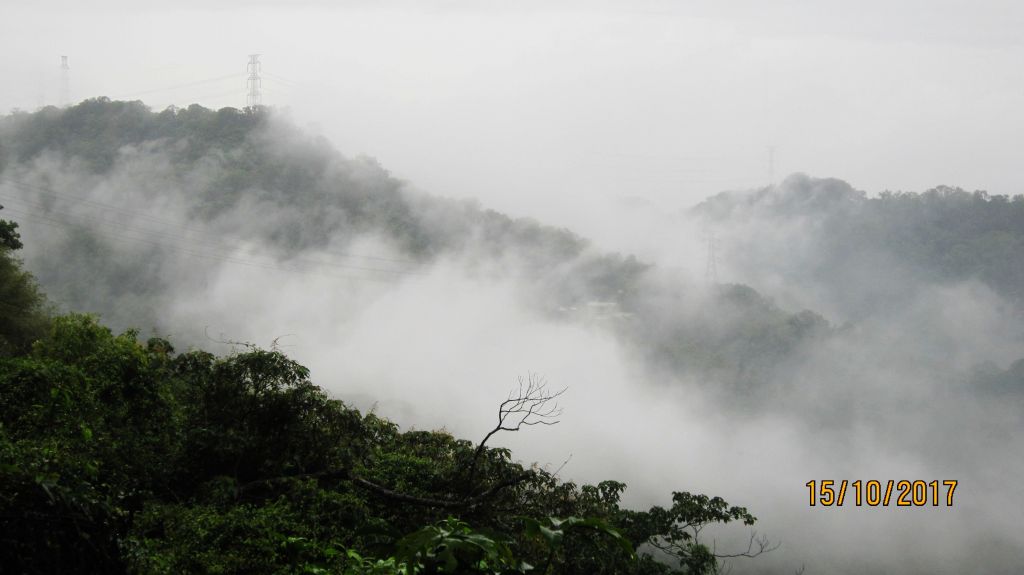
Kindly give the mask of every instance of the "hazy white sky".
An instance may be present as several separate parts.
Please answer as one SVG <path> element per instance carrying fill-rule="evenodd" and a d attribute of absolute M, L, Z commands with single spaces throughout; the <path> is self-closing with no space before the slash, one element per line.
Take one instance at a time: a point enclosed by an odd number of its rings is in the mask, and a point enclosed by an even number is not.
<path fill-rule="evenodd" d="M 590 231 L 587 224 L 624 207 L 623 198 L 644 198 L 661 210 L 678 209 L 719 190 L 763 185 L 770 179 L 768 146 L 775 146 L 775 175 L 798 171 L 842 178 L 871 193 L 886 189 L 922 190 L 941 183 L 1010 194 L 1024 193 L 1024 64 L 1024 2 L 923 1 L 631 2 L 220 2 L 28 2 L 4 0 L 0 20 L 0 111 L 33 108 L 59 99 L 59 55 L 70 56 L 72 99 L 100 96 L 143 100 L 155 109 L 198 102 L 213 107 L 245 105 L 246 54 L 263 53 L 265 104 L 286 108 L 297 121 L 327 136 L 343 153 L 373 155 L 396 175 L 434 194 L 480 198 L 488 206 Z"/>

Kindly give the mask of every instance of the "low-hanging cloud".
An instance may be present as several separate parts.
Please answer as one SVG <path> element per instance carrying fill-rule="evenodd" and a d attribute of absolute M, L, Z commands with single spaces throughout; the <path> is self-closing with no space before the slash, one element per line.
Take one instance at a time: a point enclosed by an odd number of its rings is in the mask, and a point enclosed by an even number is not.
<path fill-rule="evenodd" d="M 462 437 L 479 438 L 495 423 L 497 405 L 519 376 L 538 372 L 555 388 L 568 387 L 560 424 L 496 437 L 525 462 L 538 462 L 575 481 L 622 480 L 630 486 L 625 500 L 636 507 L 667 503 L 671 490 L 706 492 L 749 507 L 759 518 L 758 529 L 783 546 L 751 562 L 734 561 L 735 572 L 901 572 L 910 573 L 1009 572 L 1024 559 L 1024 539 L 1016 528 L 1022 496 L 1013 481 L 1022 474 L 1019 405 L 980 394 L 966 383 L 972 368 L 987 361 L 1003 368 L 1020 356 L 1020 327 L 1004 297 L 979 281 L 935 283 L 890 261 L 863 284 L 912 285 L 910 302 L 874 315 L 863 299 L 839 298 L 814 281 L 788 281 L 790 269 L 816 256 L 806 219 L 781 222 L 756 213 L 717 223 L 716 233 L 727 245 L 720 259 L 721 277 L 762 289 L 778 303 L 722 304 L 719 289 L 702 281 L 701 219 L 632 216 L 629 225 L 644 226 L 647 259 L 657 267 L 638 273 L 631 293 L 601 292 L 600 251 L 543 230 L 497 250 L 487 241 L 501 219 L 465 203 L 429 198 L 410 191 L 369 159 L 347 160 L 289 129 L 272 126 L 260 138 L 282 164 L 315 165 L 324 204 L 287 201 L 288 179 L 276 190 L 246 189 L 210 215 L 203 212 L 230 173 L 231 150 L 213 151 L 183 165 L 179 141 L 146 142 L 121 148 L 110 170 L 99 175 L 73 156 L 49 152 L 0 172 L 0 194 L 25 235 L 25 261 L 60 307 L 101 312 L 111 324 L 169 337 L 180 350 L 191 346 L 228 350 L 232 341 L 279 347 L 312 369 L 314 382 L 362 409 L 373 409 L 406 427 L 445 428 Z M 762 374 L 747 375 L 758 387 L 734 389 L 715 378 L 729 371 L 696 370 L 694 357 L 682 354 L 677 364 L 662 363 L 645 348 L 650 341 L 679 346 L 672 338 L 725 338 L 741 333 L 754 310 L 773 321 L 806 307 L 822 313 L 827 326 L 819 336 L 794 340 Z M 953 508 L 809 508 L 807 480 L 844 479 L 960 479 Z M 334 192 L 351 196 L 350 208 L 389 194 L 413 206 L 423 228 L 403 237 L 384 227 L 367 227 L 359 214 L 331 203 Z M 742 264 L 728 251 L 751 243 L 761 242 L 759 266 Z M 715 532 L 723 553 L 745 546 L 744 530 Z M 416 252 L 408 238 L 422 233 L 443 249 Z"/>

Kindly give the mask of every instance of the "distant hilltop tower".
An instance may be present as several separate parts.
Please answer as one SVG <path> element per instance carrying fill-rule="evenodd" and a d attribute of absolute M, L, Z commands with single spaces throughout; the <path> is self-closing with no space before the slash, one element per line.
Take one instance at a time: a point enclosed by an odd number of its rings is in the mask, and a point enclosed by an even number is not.
<path fill-rule="evenodd" d="M 61 59 L 60 95 L 59 98 L 59 106 L 64 107 L 70 105 L 71 101 L 70 92 L 70 70 L 68 62 L 68 56 L 62 54 Z"/>
<path fill-rule="evenodd" d="M 261 65 L 259 61 L 260 54 L 249 54 L 247 88 L 248 86 L 247 103 L 247 108 L 255 108 L 262 105 L 262 93 L 261 91 L 262 83 L 260 74 L 261 70 Z"/>

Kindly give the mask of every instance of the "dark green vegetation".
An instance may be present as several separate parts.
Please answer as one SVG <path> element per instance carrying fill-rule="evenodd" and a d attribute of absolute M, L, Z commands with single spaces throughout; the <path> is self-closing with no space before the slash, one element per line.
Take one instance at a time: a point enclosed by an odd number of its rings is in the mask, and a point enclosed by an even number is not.
<path fill-rule="evenodd" d="M 453 259 L 468 273 L 493 274 L 518 286 L 527 305 L 553 319 L 602 325 L 674 383 L 689 377 L 726 395 L 720 409 L 745 418 L 765 408 L 826 422 L 815 433 L 858 423 L 858 409 L 874 414 L 876 397 L 858 391 L 878 377 L 865 364 L 898 380 L 886 392 L 916 394 L 898 368 L 917 375 L 919 365 L 958 379 L 966 371 L 954 354 L 922 346 L 909 359 L 901 343 L 872 346 L 873 326 L 836 329 L 814 311 L 790 312 L 747 285 L 694 286 L 628 256 L 601 253 L 573 233 L 450 200 L 416 194 L 370 159 L 349 159 L 263 111 L 176 109 L 153 113 L 141 104 L 100 100 L 0 118 L 0 201 L 23 226 L 0 222 L 0 517 L 0 565 L 12 572 L 303 572 L 378 573 L 445 572 L 624 573 L 710 572 L 718 561 L 693 535 L 707 524 L 754 521 L 747 511 L 715 498 L 676 492 L 667 507 L 638 511 L 619 506 L 624 485 L 610 480 L 586 487 L 562 482 L 549 472 L 517 464 L 508 451 L 438 432 L 402 431 L 393 423 L 356 410 L 313 385 L 306 370 L 279 352 L 247 347 L 221 358 L 201 351 L 175 352 L 167 338 L 141 338 L 130 326 L 181 333 L 167 311 L 197 296 L 239 257 L 236 245 L 254 246 L 259 262 L 293 274 L 339 271 L 302 263 L 332 251 L 358 251 L 364 239 L 391 259 L 351 262 L 340 271 L 387 287 Z M 901 309 L 925 288 L 974 278 L 1012 300 L 1022 266 L 992 263 L 987 256 L 1018 262 L 1020 201 L 950 190 L 867 199 L 841 182 L 797 177 L 774 190 L 718 197 L 699 208 L 718 224 L 757 231 L 753 238 L 723 234 L 723 257 L 732 267 L 783 274 L 791 284 L 829 295 L 850 318 Z M 980 367 L 970 374 L 977 388 L 999 397 L 1024 391 L 1020 362 Z M 14 254 L 22 255 L 58 310 L 100 313 L 49 317 L 42 297 Z M 922 424 L 922 444 L 936 444 L 930 424 L 949 426 L 948 418 L 935 417 Z M 338 304 L 361 284 L 336 282 Z M 811 390 L 838 396 L 825 411 Z M 195 338 L 173 343 L 184 350 L 205 340 Z M 902 335 L 926 333 L 909 321 Z M 771 546 L 752 539 L 751 555 Z M 344 381 L 330 383 L 346 400 Z M 530 432 L 558 434 L 558 427 Z"/>
<path fill-rule="evenodd" d="M 22 247 L 16 223 L 0 219 L 0 358 L 27 351 L 32 341 L 43 334 L 46 328 L 46 312 L 43 299 L 32 277 L 22 269 L 20 263 L 13 254 Z"/>
<path fill-rule="evenodd" d="M 675 492 L 671 507 L 632 512 L 618 505 L 625 485 L 612 481 L 583 486 L 559 481 L 551 472 L 514 463 L 509 451 L 454 438 L 446 432 L 400 431 L 393 422 L 352 409 L 311 383 L 308 371 L 279 352 L 252 348 L 221 358 L 199 350 L 178 354 L 165 339 L 138 340 L 136 331 L 116 335 L 87 314 L 46 318 L 30 279 L 13 260 L 0 280 L 9 283 L 8 273 L 27 295 L 4 311 L 5 341 L 11 342 L 0 362 L 0 567 L 3 573 L 507 573 L 711 573 L 717 568 L 717 558 L 695 536 L 706 524 L 755 521 L 746 510 L 706 496 Z M 501 407 L 501 428 L 514 429 L 544 414 L 552 394 L 532 383 Z M 649 553 L 660 548 L 661 563 Z"/>

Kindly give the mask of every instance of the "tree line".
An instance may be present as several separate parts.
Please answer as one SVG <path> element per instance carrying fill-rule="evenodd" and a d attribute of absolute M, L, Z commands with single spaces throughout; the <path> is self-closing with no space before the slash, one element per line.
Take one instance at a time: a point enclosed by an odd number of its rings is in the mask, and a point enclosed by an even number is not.
<path fill-rule="evenodd" d="M 619 505 L 625 484 L 610 480 L 587 486 L 561 480 L 554 471 L 514 462 L 511 451 L 488 444 L 495 435 L 557 424 L 559 392 L 536 377 L 525 378 L 497 408 L 496 426 L 476 443 L 441 431 L 404 431 L 387 419 L 352 408 L 311 382 L 309 371 L 279 351 L 246 345 L 225 357 L 198 350 L 178 352 L 166 338 L 141 339 L 137 330 L 115 334 L 93 315 L 55 314 L 13 253 L 21 246 L 16 224 L 0 220 L 0 288 L 4 296 L 0 312 L 0 559 L 3 573 L 328 573 L 353 574 L 478 573 L 715 573 L 722 560 L 699 536 L 709 524 L 755 523 L 753 514 L 720 498 L 685 492 L 673 492 L 670 505 L 635 511 Z M 752 535 L 748 546 L 731 556 L 755 556 L 774 548 L 770 542 Z"/>

